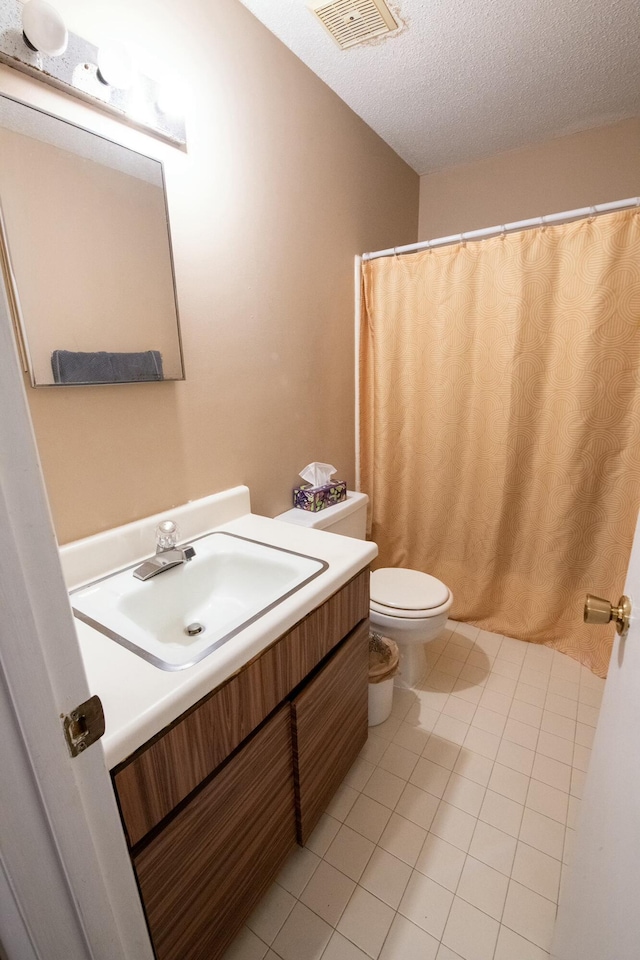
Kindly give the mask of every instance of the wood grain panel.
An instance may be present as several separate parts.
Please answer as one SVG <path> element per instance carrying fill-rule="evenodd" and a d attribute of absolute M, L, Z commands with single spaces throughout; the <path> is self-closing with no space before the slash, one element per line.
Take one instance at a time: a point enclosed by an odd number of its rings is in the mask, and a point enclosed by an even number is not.
<path fill-rule="evenodd" d="M 299 843 L 305 843 L 336 789 L 367 739 L 368 727 L 368 647 L 369 625 L 368 620 L 358 626 L 326 665 L 292 702 L 294 762 L 294 772 L 296 783 L 296 812 Z"/>
<path fill-rule="evenodd" d="M 287 703 L 134 860 L 152 939 L 158 960 L 215 960 L 220 957 L 276 873 L 296 839 L 294 793 L 291 756 L 291 732 L 290 711 Z"/>
<path fill-rule="evenodd" d="M 129 843 L 132 847 L 141 839 L 203 781 L 275 708 L 358 622 L 369 615 L 369 573 L 367 568 L 248 665 L 202 700 L 148 744 L 113 771 L 113 778 Z"/>

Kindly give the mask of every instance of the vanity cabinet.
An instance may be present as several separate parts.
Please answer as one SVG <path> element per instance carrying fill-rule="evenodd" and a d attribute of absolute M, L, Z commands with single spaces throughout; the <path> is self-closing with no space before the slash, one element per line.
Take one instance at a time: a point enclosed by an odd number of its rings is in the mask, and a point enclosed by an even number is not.
<path fill-rule="evenodd" d="M 280 638 L 112 771 L 112 778 L 157 960 L 214 960 L 221 956 L 297 841 L 304 843 L 367 737 L 369 572 L 367 568 Z"/>

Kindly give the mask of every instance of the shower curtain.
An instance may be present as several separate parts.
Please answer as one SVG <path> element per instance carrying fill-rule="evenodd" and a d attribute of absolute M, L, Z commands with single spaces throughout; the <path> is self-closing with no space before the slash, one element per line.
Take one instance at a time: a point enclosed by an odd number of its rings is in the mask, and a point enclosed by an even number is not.
<path fill-rule="evenodd" d="M 613 634 L 612 627 L 585 626 L 581 615 L 587 591 L 617 601 L 623 588 L 640 498 L 640 211 L 635 210 L 363 263 L 363 310 L 361 330 L 361 486 L 371 499 L 371 535 L 381 548 L 377 566 L 411 567 L 431 573 L 447 584 L 455 597 L 451 617 L 512 637 L 549 645 L 582 662 L 601 677 L 606 675 Z"/>

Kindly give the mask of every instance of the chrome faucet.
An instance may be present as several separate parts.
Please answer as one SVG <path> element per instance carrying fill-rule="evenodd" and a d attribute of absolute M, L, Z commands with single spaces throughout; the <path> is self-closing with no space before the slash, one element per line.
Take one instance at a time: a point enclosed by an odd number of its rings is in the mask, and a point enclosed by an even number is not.
<path fill-rule="evenodd" d="M 143 581 L 148 580 L 160 573 L 189 561 L 195 556 L 195 549 L 189 545 L 183 548 L 176 547 L 179 534 L 177 526 L 171 519 L 160 523 L 156 530 L 156 555 L 143 563 L 133 571 L 133 576 Z"/>

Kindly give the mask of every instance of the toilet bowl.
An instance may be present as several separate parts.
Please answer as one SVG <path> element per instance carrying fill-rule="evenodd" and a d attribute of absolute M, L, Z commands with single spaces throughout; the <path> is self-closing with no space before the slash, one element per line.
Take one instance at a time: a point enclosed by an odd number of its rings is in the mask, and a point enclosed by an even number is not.
<path fill-rule="evenodd" d="M 400 686 L 415 686 L 428 670 L 424 645 L 438 637 L 445 625 L 453 602 L 453 597 L 447 586 L 434 577 L 415 570 L 400 568 L 381 568 L 371 573 L 370 618 L 372 629 L 395 640 L 399 644 L 400 662 L 396 683 Z"/>
<path fill-rule="evenodd" d="M 425 644 L 436 639 L 445 626 L 454 598 L 447 586 L 434 577 L 416 570 L 386 567 L 373 571 L 371 577 L 370 622 L 372 630 L 393 639 L 399 645 L 400 659 L 399 671 L 394 683 L 399 686 L 415 686 L 426 673 L 427 666 Z M 365 494 L 348 491 L 346 500 L 318 512 L 293 509 L 279 515 L 274 519 L 361 539 L 366 539 L 366 513 L 368 498 Z"/>

